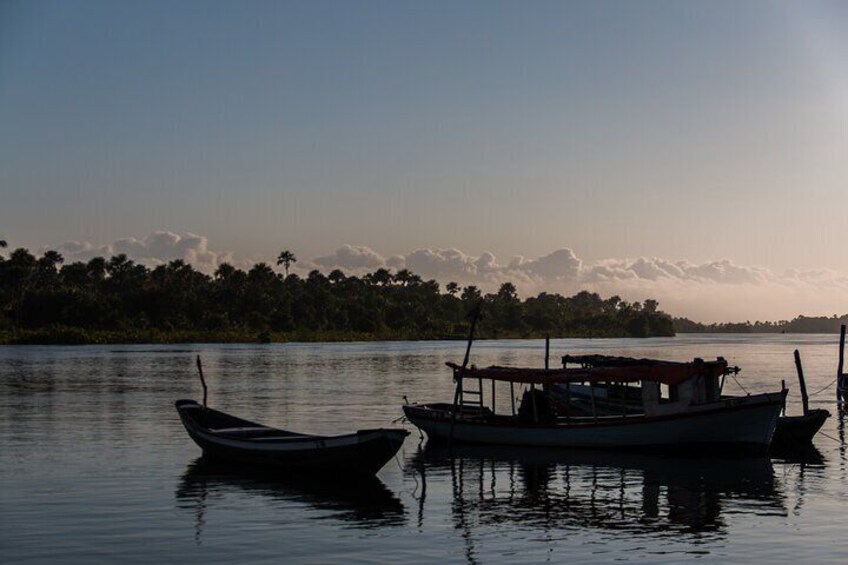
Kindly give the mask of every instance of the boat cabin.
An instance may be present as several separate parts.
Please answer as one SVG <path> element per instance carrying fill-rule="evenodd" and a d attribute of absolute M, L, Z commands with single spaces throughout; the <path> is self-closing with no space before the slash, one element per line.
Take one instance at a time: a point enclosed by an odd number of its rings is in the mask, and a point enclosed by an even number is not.
<path fill-rule="evenodd" d="M 593 355 L 579 356 L 563 356 L 563 369 L 543 369 L 508 367 L 466 368 L 450 363 L 457 386 L 454 402 L 455 407 L 466 416 L 473 415 L 477 410 L 482 415 L 495 413 L 495 382 L 509 382 L 513 417 L 538 423 L 589 416 L 596 420 L 600 417 L 662 416 L 684 412 L 695 406 L 706 405 L 720 401 L 725 375 L 737 373 L 739 368 L 729 367 L 725 359 L 720 357 L 713 361 L 697 359 L 687 363 Z M 516 411 L 514 385 L 530 385 L 522 395 L 521 403 Z M 484 403 L 483 380 L 491 380 L 490 408 Z M 476 382 L 477 388 L 466 388 L 468 382 Z M 582 410 L 577 409 L 580 401 L 586 407 Z"/>
<path fill-rule="evenodd" d="M 691 362 L 677 362 L 598 355 L 567 356 L 562 357 L 563 369 L 568 369 L 569 364 L 576 365 L 581 369 L 590 371 L 608 369 L 637 376 L 646 376 L 640 383 L 606 383 L 599 387 L 590 380 L 575 392 L 598 395 L 602 393 L 605 397 L 602 402 L 608 404 L 616 399 L 629 406 L 639 405 L 636 410 L 650 416 L 680 412 L 692 406 L 714 403 L 721 399 L 725 376 L 739 372 L 739 367 L 730 367 L 722 356 L 713 361 L 706 361 L 697 357 Z M 560 388 L 567 393 L 572 384 L 566 383 Z"/>

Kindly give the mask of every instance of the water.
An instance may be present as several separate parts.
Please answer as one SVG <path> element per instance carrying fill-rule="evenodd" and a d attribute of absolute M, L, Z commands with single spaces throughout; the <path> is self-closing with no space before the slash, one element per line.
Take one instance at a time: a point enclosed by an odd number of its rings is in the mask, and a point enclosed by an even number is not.
<path fill-rule="evenodd" d="M 462 342 L 405 342 L 397 343 L 49 347 L 0 347 L 0 561 L 7 563 L 138 563 L 187 561 L 208 563 L 451 562 L 676 562 L 697 556 L 702 562 L 844 562 L 848 552 L 845 530 L 847 473 L 843 425 L 835 408 L 833 386 L 812 397 L 811 405 L 832 411 L 812 453 L 790 458 L 699 459 L 588 452 L 461 448 L 451 457 L 420 443 L 415 428 L 398 456 L 372 481 L 349 486 L 343 480 L 293 481 L 202 465 L 198 448 L 187 437 L 172 406 L 176 398 L 200 398 L 193 357 L 201 353 L 210 390 L 209 405 L 249 419 L 299 431 L 332 434 L 365 427 L 388 426 L 399 416 L 404 394 L 412 401 L 450 400 L 454 388 L 444 360 L 460 361 L 465 350 Z M 800 413 L 792 351 L 800 348 L 811 394 L 832 382 L 836 364 L 836 336 L 803 335 L 699 336 L 648 340 L 557 340 L 552 343 L 552 365 L 563 353 L 600 352 L 681 360 L 722 355 L 743 368 L 738 381 L 748 391 L 776 390 L 784 378 L 792 390 L 788 413 Z M 539 341 L 496 341 L 475 343 L 472 363 L 542 366 L 545 345 Z M 497 403 L 508 406 L 508 387 L 500 387 Z M 743 393 L 729 380 L 725 391 Z"/>

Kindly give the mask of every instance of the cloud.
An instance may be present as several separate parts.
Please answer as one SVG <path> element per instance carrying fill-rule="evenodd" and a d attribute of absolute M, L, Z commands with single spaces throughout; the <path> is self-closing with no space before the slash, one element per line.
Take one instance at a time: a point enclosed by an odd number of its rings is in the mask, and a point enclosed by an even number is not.
<path fill-rule="evenodd" d="M 544 291 L 571 294 L 585 289 L 607 296 L 616 294 L 629 301 L 643 301 L 648 298 L 658 299 L 665 310 L 677 316 L 687 316 L 700 321 L 776 320 L 790 318 L 802 313 L 810 315 L 831 315 L 847 308 L 845 298 L 848 294 L 848 275 L 837 271 L 822 269 L 804 271 L 792 270 L 779 275 L 765 267 L 739 264 L 726 258 L 701 262 L 677 261 L 654 257 L 612 258 L 586 263 L 571 248 L 563 247 L 536 258 L 514 256 L 502 264 L 492 252 L 485 251 L 476 256 L 455 248 L 438 249 L 424 248 L 385 259 L 371 248 L 347 245 L 328 257 L 314 260 L 318 265 L 352 269 L 362 267 L 362 256 L 373 257 L 369 264 L 398 270 L 405 267 L 425 279 L 435 279 L 443 284 L 453 281 L 463 286 L 474 285 L 486 292 L 495 292 L 503 282 L 513 282 L 522 296 L 534 295 Z"/>
<path fill-rule="evenodd" d="M 527 261 L 521 261 L 516 265 L 515 269 L 522 270 L 546 279 L 573 279 L 579 276 L 581 271 L 582 262 L 570 248 L 562 248 L 535 260 Z"/>
<path fill-rule="evenodd" d="M 314 263 L 326 269 L 338 269 L 350 271 L 369 270 L 377 269 L 386 265 L 386 260 L 380 255 L 368 247 L 345 244 L 330 255 L 320 257 L 313 259 Z"/>
<path fill-rule="evenodd" d="M 465 254 L 459 250 L 451 248 L 452 249 L 419 249 L 402 258 L 404 261 L 395 261 L 398 265 L 402 264 L 413 272 L 425 278 L 462 278 L 475 276 L 478 271 L 477 261 L 481 260 Z"/>
<path fill-rule="evenodd" d="M 182 260 L 194 266 L 199 270 L 209 273 L 213 272 L 221 263 L 232 262 L 232 254 L 212 251 L 208 248 L 208 238 L 190 233 L 183 235 L 167 231 L 157 231 L 140 240 L 133 237 L 123 238 L 106 245 L 96 245 L 89 242 L 69 241 L 59 245 L 57 249 L 65 258 L 66 262 L 87 261 L 97 256 L 109 257 L 120 254 L 124 254 L 135 262 L 150 266 L 154 266 L 176 260 Z"/>
<path fill-rule="evenodd" d="M 109 257 L 112 253 L 111 246 L 96 246 L 89 242 L 82 242 L 74 240 L 63 243 L 54 249 L 59 251 L 68 262 L 81 261 L 86 262 L 96 257 L 103 256 Z"/>

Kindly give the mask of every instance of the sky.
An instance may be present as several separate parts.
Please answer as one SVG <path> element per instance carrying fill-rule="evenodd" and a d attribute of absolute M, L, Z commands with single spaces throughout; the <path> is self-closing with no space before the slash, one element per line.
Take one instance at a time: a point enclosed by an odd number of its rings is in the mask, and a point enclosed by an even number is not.
<path fill-rule="evenodd" d="M 0 3 L 0 236 L 12 247 L 61 250 L 68 261 L 116 251 L 150 263 L 182 257 L 211 272 L 224 260 L 243 267 L 292 249 L 299 270 L 410 268 L 424 276 L 493 288 L 510 279 L 523 295 L 590 289 L 630 300 L 658 299 L 666 311 L 704 321 L 784 318 L 848 313 L 848 2 L 746 2 L 230 2 L 4 1 Z"/>

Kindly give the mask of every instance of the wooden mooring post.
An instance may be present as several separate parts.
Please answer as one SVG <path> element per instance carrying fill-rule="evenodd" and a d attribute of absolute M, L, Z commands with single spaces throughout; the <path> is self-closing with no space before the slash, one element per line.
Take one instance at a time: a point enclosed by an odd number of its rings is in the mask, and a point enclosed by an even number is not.
<path fill-rule="evenodd" d="M 809 410 L 808 403 L 809 403 L 801 361 L 799 352 L 796 348 L 794 352 L 795 363 L 798 375 L 803 408 L 803 414 L 807 415 Z"/>
<path fill-rule="evenodd" d="M 846 332 L 846 324 L 841 324 L 837 371 L 837 400 L 848 400 L 848 399 L 843 396 L 844 389 L 848 389 L 848 376 L 843 372 L 844 368 L 844 352 Z"/>
<path fill-rule="evenodd" d="M 786 397 L 784 394 L 783 398 L 782 415 L 785 416 L 786 414 Z M 784 393 L 786 390 L 785 380 L 781 379 L 781 393 Z"/>
<path fill-rule="evenodd" d="M 203 402 L 202 404 L 204 412 L 207 408 L 207 387 L 203 373 L 201 359 L 199 353 L 196 357 L 196 364 L 202 386 L 203 392 Z"/>

